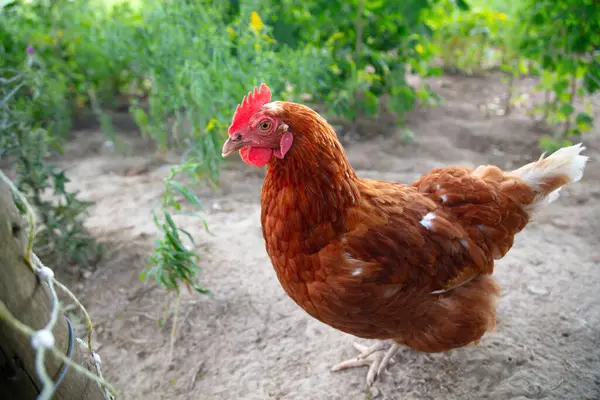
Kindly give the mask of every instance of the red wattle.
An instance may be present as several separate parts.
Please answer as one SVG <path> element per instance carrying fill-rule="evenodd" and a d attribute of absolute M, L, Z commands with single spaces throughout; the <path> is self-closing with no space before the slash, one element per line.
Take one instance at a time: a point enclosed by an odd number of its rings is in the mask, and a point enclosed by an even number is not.
<path fill-rule="evenodd" d="M 273 151 L 272 149 L 260 147 L 251 147 L 247 148 L 240 149 L 240 155 L 243 161 L 250 165 L 261 167 L 267 164 L 271 158 Z"/>

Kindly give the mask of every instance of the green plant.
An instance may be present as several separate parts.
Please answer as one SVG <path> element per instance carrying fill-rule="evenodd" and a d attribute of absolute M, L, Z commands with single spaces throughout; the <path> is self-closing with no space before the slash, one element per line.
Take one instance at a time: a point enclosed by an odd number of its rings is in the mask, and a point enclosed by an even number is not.
<path fill-rule="evenodd" d="M 428 15 L 427 19 L 435 32 L 433 42 L 445 68 L 457 72 L 472 74 L 481 73 L 493 66 L 497 66 L 505 61 L 507 47 L 506 43 L 507 35 L 514 22 L 513 18 L 505 13 L 486 7 L 476 7 L 470 8 L 465 4 L 461 7 L 455 7 L 453 1 L 447 0 L 438 4 Z"/>
<path fill-rule="evenodd" d="M 568 136 L 580 134 L 591 129 L 594 120 L 589 110 L 577 113 L 573 104 L 577 97 L 590 95 L 600 90 L 600 8 L 594 0 L 586 0 L 534 1 L 530 0 L 523 3 L 522 13 L 520 17 L 520 49 L 524 56 L 536 61 L 541 71 L 541 79 L 538 89 L 552 93 L 540 109 L 544 119 L 552 126 L 561 126 L 551 138 L 545 138 L 546 146 L 552 146 L 561 141 L 565 144 L 571 143 L 561 139 Z"/>
<path fill-rule="evenodd" d="M 273 27 L 273 36 L 279 44 L 299 48 L 308 44 L 323 47 L 333 55 L 326 69 L 315 77 L 316 85 L 313 95 L 325 100 L 334 113 L 353 119 L 360 113 L 371 115 L 378 113 L 381 95 L 389 95 L 388 109 L 397 113 L 400 118 L 406 111 L 410 110 L 419 97 L 427 98 L 428 91 L 419 92 L 406 83 L 405 76 L 409 67 L 423 75 L 439 74 L 440 69 L 430 68 L 428 61 L 432 54 L 427 39 L 432 32 L 421 16 L 437 1 L 419 1 L 391 2 L 358 0 L 348 1 L 313 1 L 281 0 L 273 2 L 273 10 L 267 17 Z"/>
<path fill-rule="evenodd" d="M 182 211 L 182 204 L 176 199 L 176 195 L 182 195 L 192 206 L 201 208 L 202 204 L 197 196 L 187 187 L 175 180 L 176 175 L 184 171 L 201 170 L 201 165 L 188 163 L 172 169 L 169 175 L 165 180 L 165 190 L 163 194 L 160 210 L 162 218 L 154 211 L 154 223 L 164 236 L 156 241 L 157 245 L 145 271 L 141 275 L 142 279 L 146 280 L 154 277 L 159 284 L 170 291 L 179 292 L 179 284 L 182 282 L 190 288 L 199 293 L 208 294 L 208 290 L 201 288 L 197 279 L 197 274 L 200 270 L 198 266 L 199 256 L 187 247 L 181 235 L 189 240 L 190 244 L 195 245 L 193 238 L 188 232 L 176 226 L 170 210 L 174 209 L 179 214 L 198 218 L 204 225 L 206 231 L 208 232 L 208 227 L 204 219 L 197 213 Z"/>
<path fill-rule="evenodd" d="M 121 72 L 126 62 L 117 37 L 107 38 L 106 31 L 119 35 L 124 22 L 101 8 L 93 8 L 89 2 L 72 2 L 64 0 L 33 2 L 7 1 L 0 4 L 0 65 L 3 95 L 7 98 L 2 101 L 1 156 L 15 162 L 19 188 L 25 192 L 38 211 L 43 230 L 36 237 L 36 245 L 43 257 L 58 256 L 51 263 L 59 263 L 87 265 L 94 263 L 101 256 L 102 248 L 85 229 L 83 223 L 90 203 L 80 200 L 77 192 L 67 190 L 68 177 L 48 162 L 50 155 L 60 152 L 64 141 L 70 130 L 73 111 L 93 102 L 97 105 L 115 95 L 114 88 L 120 84 Z M 105 30 L 93 29 L 95 23 L 104 26 Z"/>
<path fill-rule="evenodd" d="M 37 250 L 43 258 L 51 258 L 53 264 L 77 264 L 86 266 L 97 261 L 101 255 L 102 248 L 87 231 L 82 222 L 91 203 L 79 199 L 76 191 L 67 190 L 66 185 L 69 181 L 64 172 L 56 169 L 47 159 L 51 146 L 55 149 L 60 149 L 61 144 L 60 138 L 52 137 L 47 129 L 41 126 L 36 126 L 36 111 L 44 107 L 49 98 L 46 92 L 52 88 L 44 86 L 46 80 L 41 77 L 46 73 L 41 65 L 36 66 L 34 59 L 30 58 L 29 65 L 19 74 L 3 71 L 0 78 L 0 158 L 9 158 L 15 161 L 18 187 L 35 207 L 41 222 L 41 230 L 37 233 L 35 245 Z M 33 58 L 32 49 L 29 56 Z"/>
<path fill-rule="evenodd" d="M 132 75 L 130 66 L 135 57 L 135 35 L 139 22 L 138 14 L 125 4 L 108 10 L 91 1 L 76 2 L 65 0 L 25 2 L 17 1 L 0 3 L 0 68 L 14 68 L 28 61 L 24 49 L 29 46 L 35 50 L 35 60 L 47 73 L 38 77 L 49 90 L 41 95 L 45 96 L 44 107 L 36 109 L 33 117 L 48 130 L 51 136 L 66 136 L 70 130 L 73 112 L 92 105 L 93 100 L 102 108 L 117 105 L 119 93 L 136 92 L 141 85 Z"/>
<path fill-rule="evenodd" d="M 155 225 L 162 234 L 162 238 L 156 238 L 156 247 L 146 267 L 140 276 L 143 281 L 154 278 L 156 282 L 169 292 L 175 294 L 175 305 L 171 335 L 169 355 L 169 361 L 172 356 L 176 334 L 180 300 L 180 284 L 184 284 L 188 289 L 203 294 L 211 293 L 200 286 L 197 274 L 201 271 L 198 263 L 200 258 L 196 252 L 187 246 L 196 246 L 192 235 L 175 224 L 171 210 L 174 209 L 179 214 L 198 218 L 203 224 L 208 233 L 208 226 L 203 218 L 197 213 L 183 211 L 181 203 L 176 199 L 176 195 L 182 195 L 193 207 L 202 208 L 200 200 L 190 189 L 174 179 L 180 172 L 197 173 L 203 171 L 203 165 L 195 163 L 185 163 L 177 167 L 172 168 L 170 174 L 165 180 L 165 190 L 162 197 L 162 203 L 160 208 L 161 218 L 156 211 L 153 211 Z M 170 311 L 170 304 L 167 304 L 166 311 Z M 187 237 L 188 245 L 185 244 Z M 198 179 L 198 174 L 194 178 Z M 162 322 L 166 321 L 166 316 Z"/>
<path fill-rule="evenodd" d="M 533 108 L 533 112 L 554 129 L 554 135 L 541 139 L 540 146 L 549 151 L 571 143 L 566 137 L 580 134 L 591 129 L 593 122 L 589 101 L 584 111 L 576 112 L 575 105 L 577 98 L 594 94 L 600 87 L 600 8 L 595 0 L 529 0 L 524 2 L 506 1 L 483 2 L 479 0 L 471 0 L 473 7 L 468 11 L 453 11 L 453 1 L 447 0 L 438 4 L 429 15 L 430 24 L 436 32 L 434 38 L 445 66 L 468 72 L 477 72 L 485 70 L 481 54 L 488 53 L 487 64 L 496 65 L 506 74 L 507 94 L 504 107 L 506 115 L 510 112 L 514 82 L 521 76 L 527 74 L 537 75 L 540 79 L 537 89 L 545 92 L 545 101 Z"/>

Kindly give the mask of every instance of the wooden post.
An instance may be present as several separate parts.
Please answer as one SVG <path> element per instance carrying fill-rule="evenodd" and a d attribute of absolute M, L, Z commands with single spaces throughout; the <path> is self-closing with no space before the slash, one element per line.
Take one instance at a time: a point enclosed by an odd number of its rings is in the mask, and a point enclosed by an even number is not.
<path fill-rule="evenodd" d="M 50 318 L 52 306 L 51 294 L 46 286 L 41 284 L 33 270 L 28 266 L 24 259 L 28 233 L 27 228 L 14 203 L 11 190 L 4 181 L 0 179 L 0 299 L 12 314 L 24 324 L 36 330 L 43 328 Z M 30 338 L 12 327 L 5 321 L 0 320 L 0 398 L 5 399 L 34 400 L 41 391 L 42 385 L 35 372 L 35 352 L 31 345 Z M 69 368 L 63 380 L 53 396 L 52 400 L 104 400 L 104 392 L 97 383 Z M 58 321 L 53 331 L 56 348 L 67 354 L 69 347 L 69 328 L 63 314 L 60 312 Z M 64 364 L 50 352 L 46 352 L 46 370 L 54 382 L 59 375 Z M 90 369 L 89 354 L 81 350 L 79 344 L 75 341 L 72 347 L 72 358 L 75 363 L 86 366 Z"/>

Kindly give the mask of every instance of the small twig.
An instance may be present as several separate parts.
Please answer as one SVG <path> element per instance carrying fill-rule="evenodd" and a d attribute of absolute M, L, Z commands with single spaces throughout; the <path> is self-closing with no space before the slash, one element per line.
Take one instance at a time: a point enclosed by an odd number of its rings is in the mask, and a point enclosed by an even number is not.
<path fill-rule="evenodd" d="M 147 346 L 149 343 L 149 341 L 141 339 L 133 338 L 134 337 L 129 337 L 123 340 L 127 341 L 126 342 L 141 346 Z"/>
<path fill-rule="evenodd" d="M 362 44 L 363 16 L 364 0 L 359 0 L 357 15 L 357 18 L 355 24 L 355 32 L 356 36 L 355 49 L 355 64 L 358 65 L 360 57 L 361 47 Z"/>
<path fill-rule="evenodd" d="M 170 307 L 171 303 L 170 296 L 169 296 L 165 305 L 165 307 L 163 313 L 162 324 L 166 325 L 167 322 L 169 317 Z M 160 321 L 159 322 L 160 324 Z"/>
<path fill-rule="evenodd" d="M 550 98 L 551 94 L 549 90 L 545 90 L 544 95 L 544 103 L 542 119 L 543 122 L 547 122 L 549 117 L 550 107 Z"/>
<path fill-rule="evenodd" d="M 554 386 L 547 390 L 550 392 L 554 391 L 555 390 L 562 385 L 563 381 L 564 383 L 564 378 L 561 377 L 561 378 Z"/>
<path fill-rule="evenodd" d="M 200 374 L 206 362 L 205 360 L 201 360 L 197 365 L 192 371 L 191 373 L 190 382 L 188 386 L 189 390 L 193 390 L 199 374 Z"/>
<path fill-rule="evenodd" d="M 511 105 L 513 96 L 515 79 L 516 78 L 516 74 L 514 70 L 511 70 L 509 78 L 507 88 L 507 93 L 505 105 L 504 115 L 507 116 L 510 114 L 511 110 Z M 516 67 L 518 70 L 519 59 L 518 57 L 516 63 Z"/>
<path fill-rule="evenodd" d="M 128 301 L 132 301 L 138 299 L 136 298 L 142 297 L 151 291 L 157 288 L 159 286 L 147 284 L 136 290 L 136 291 L 127 297 Z"/>
<path fill-rule="evenodd" d="M 157 322 L 158 318 L 156 316 L 152 315 L 149 313 L 141 311 L 139 311 L 134 314 L 137 316 L 141 316 L 146 318 L 151 321 L 156 322 Z"/>
<path fill-rule="evenodd" d="M 174 348 L 176 337 L 177 325 L 177 321 L 179 312 L 180 304 L 180 291 L 177 291 L 174 314 L 170 340 L 170 345 L 167 365 L 171 364 L 173 357 Z"/>
<path fill-rule="evenodd" d="M 0 104 L 5 103 L 7 103 L 24 85 L 24 83 L 22 82 L 19 84 L 12 90 L 2 99 Z"/>
<path fill-rule="evenodd" d="M 16 75 L 11 78 L 1 78 L 0 76 L 0 83 L 4 85 L 7 85 L 12 83 L 22 78 L 22 75 L 18 74 L 19 75 Z"/>

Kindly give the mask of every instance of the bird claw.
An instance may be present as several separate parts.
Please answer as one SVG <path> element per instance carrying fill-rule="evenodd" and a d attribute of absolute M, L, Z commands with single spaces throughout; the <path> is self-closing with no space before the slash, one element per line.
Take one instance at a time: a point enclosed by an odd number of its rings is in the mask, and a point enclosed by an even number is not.
<path fill-rule="evenodd" d="M 352 359 L 344 361 L 336 365 L 332 369 L 333 372 L 345 369 L 365 366 L 369 366 L 366 378 L 367 385 L 370 386 L 374 383 L 378 376 L 382 374 L 388 364 L 393 363 L 393 358 L 399 347 L 397 344 L 393 344 L 385 353 L 384 348 L 386 347 L 384 342 L 379 342 L 373 346 L 368 347 L 355 343 L 354 346 L 360 353 L 358 356 Z"/>
<path fill-rule="evenodd" d="M 362 345 L 358 343 L 353 343 L 353 345 L 360 353 L 357 357 L 357 359 L 364 359 L 375 352 L 383 350 L 385 347 L 385 343 L 383 342 L 378 342 L 374 345 L 369 347 Z"/>

